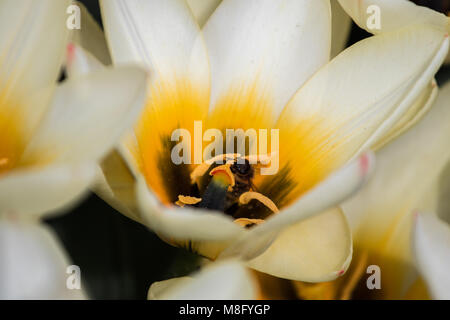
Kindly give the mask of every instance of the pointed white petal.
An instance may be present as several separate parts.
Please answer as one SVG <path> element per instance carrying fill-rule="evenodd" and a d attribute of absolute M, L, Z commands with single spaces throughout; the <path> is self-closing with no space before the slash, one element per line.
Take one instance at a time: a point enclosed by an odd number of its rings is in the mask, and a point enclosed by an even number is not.
<path fill-rule="evenodd" d="M 28 215 L 42 215 L 60 211 L 81 197 L 92 182 L 95 176 L 95 163 L 84 163 L 86 164 L 68 165 L 53 165 L 45 167 L 35 167 L 28 169 L 18 169 L 11 172 L 0 177 L 0 213 L 14 213 Z"/>
<path fill-rule="evenodd" d="M 117 143 L 119 139 L 135 122 L 143 107 L 147 92 L 147 73 L 140 68 L 134 67 L 121 67 L 113 69 L 106 69 L 67 81 L 58 88 L 49 111 L 41 122 L 40 126 L 25 152 L 23 162 L 28 163 L 59 161 L 59 162 L 70 162 L 95 160 L 99 159 Z"/>
<path fill-rule="evenodd" d="M 450 267 L 450 226 L 445 223 L 432 214 L 417 214 L 413 244 L 415 252 L 417 263 L 421 274 L 424 278 L 434 299 L 450 300 L 450 278 L 448 274 Z"/>
<path fill-rule="evenodd" d="M 331 38 L 331 17 L 329 0 L 283 0 L 279 1 L 265 0 L 224 0 L 205 25 L 204 30 L 211 64 L 212 92 L 211 109 L 220 106 L 226 108 L 221 101 L 231 94 L 237 95 L 236 99 L 240 99 L 239 95 L 256 91 L 256 95 L 265 100 L 272 110 L 268 110 L 276 118 L 291 97 L 309 77 L 328 61 L 330 52 Z"/>
<path fill-rule="evenodd" d="M 345 217 L 339 209 L 331 209 L 326 212 L 292 225 L 283 230 L 270 247 L 262 254 L 248 263 L 249 266 L 259 271 L 278 277 L 298 281 L 315 282 L 330 281 L 335 279 L 346 271 L 352 258 L 352 241 L 351 232 Z"/>
<path fill-rule="evenodd" d="M 305 162 L 313 158 L 317 166 L 328 166 L 333 160 L 333 165 L 337 166 L 362 151 L 371 147 L 387 134 L 410 110 L 432 80 L 448 51 L 449 39 L 440 32 L 426 26 L 416 25 L 393 32 L 383 34 L 366 39 L 347 49 L 321 70 L 302 87 L 283 112 L 277 126 L 286 131 L 280 138 L 280 145 L 285 145 L 286 151 L 280 150 L 280 159 L 286 161 Z M 304 153 L 295 160 L 288 153 L 299 145 Z"/>
<path fill-rule="evenodd" d="M 201 86 L 204 91 L 209 91 L 209 72 L 208 57 L 199 27 L 188 6 L 184 0 L 168 0 L 164 1 L 154 0 L 143 1 L 137 0 L 107 0 L 101 2 L 102 13 L 106 34 L 112 53 L 113 61 L 118 64 L 134 62 L 143 63 L 155 73 L 155 79 L 162 79 L 170 82 L 183 80 L 187 78 L 195 84 Z"/>
<path fill-rule="evenodd" d="M 51 96 L 51 91 L 58 78 L 69 33 L 66 23 L 67 16 L 66 9 L 71 2 L 67 0 L 44 0 L 39 2 L 31 0 L 5 0 L 0 2 L 0 117 L 9 116 L 10 112 L 18 113 L 21 117 L 21 125 L 26 139 L 31 135 L 47 105 Z M 0 122 L 0 131 L 5 131 Z"/>

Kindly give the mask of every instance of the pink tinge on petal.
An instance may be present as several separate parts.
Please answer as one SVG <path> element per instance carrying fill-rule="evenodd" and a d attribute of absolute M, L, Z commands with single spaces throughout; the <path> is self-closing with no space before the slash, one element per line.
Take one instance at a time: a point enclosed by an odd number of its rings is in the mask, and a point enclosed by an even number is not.
<path fill-rule="evenodd" d="M 74 44 L 73 43 L 69 43 L 67 46 L 67 63 L 70 64 L 72 63 L 75 57 L 75 52 L 76 48 Z"/>
<path fill-rule="evenodd" d="M 368 172 L 370 167 L 370 158 L 368 154 L 366 153 L 361 156 L 359 161 L 360 161 L 361 173 L 364 177 Z"/>

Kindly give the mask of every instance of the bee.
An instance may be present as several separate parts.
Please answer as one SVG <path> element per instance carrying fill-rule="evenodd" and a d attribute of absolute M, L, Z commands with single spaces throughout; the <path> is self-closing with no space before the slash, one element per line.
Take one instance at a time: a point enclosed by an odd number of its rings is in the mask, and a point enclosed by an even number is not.
<path fill-rule="evenodd" d="M 240 199 L 242 195 L 248 192 L 258 192 L 253 182 L 256 172 L 261 165 L 259 164 L 252 164 L 252 156 L 243 157 L 234 155 L 232 156 L 222 156 L 226 163 L 234 179 L 233 184 L 225 188 L 219 184 L 214 183 L 211 179 L 201 181 L 206 177 L 211 176 L 206 172 L 211 172 L 212 163 L 205 163 L 205 165 L 199 166 L 191 176 L 192 181 L 196 181 L 201 201 L 194 206 L 198 207 L 213 210 L 221 211 L 233 216 L 236 211 L 240 208 Z"/>
<path fill-rule="evenodd" d="M 253 191 L 257 191 L 253 183 L 253 179 L 255 175 L 255 168 L 245 157 L 243 162 L 242 159 L 234 159 L 232 165 L 231 163 L 230 169 L 234 176 L 235 180 L 235 185 L 227 193 L 226 200 L 226 204 L 225 206 L 227 212 L 231 208 L 237 205 L 240 196 L 246 192 Z"/>

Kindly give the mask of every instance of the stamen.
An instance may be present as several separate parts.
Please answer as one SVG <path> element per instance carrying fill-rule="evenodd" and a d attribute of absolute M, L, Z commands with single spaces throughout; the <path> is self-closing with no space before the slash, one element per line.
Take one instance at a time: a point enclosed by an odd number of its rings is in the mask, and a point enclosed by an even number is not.
<path fill-rule="evenodd" d="M 268 208 L 275 213 L 279 213 L 279 210 L 272 200 L 261 194 L 256 192 L 244 192 L 239 198 L 239 203 L 242 204 L 247 204 L 252 200 L 256 200 L 260 202 L 266 206 Z"/>
<path fill-rule="evenodd" d="M 234 222 L 241 226 L 246 228 L 250 228 L 254 226 L 254 225 L 258 225 L 264 222 L 264 220 L 260 219 L 252 219 L 244 218 L 241 218 L 234 220 Z"/>
<path fill-rule="evenodd" d="M 194 205 L 200 202 L 203 199 L 199 198 L 188 196 L 179 195 L 178 197 L 178 201 L 175 202 L 175 204 L 181 207 L 183 207 L 186 205 Z"/>
<path fill-rule="evenodd" d="M 196 167 L 192 172 L 190 176 L 191 178 L 191 183 L 194 184 L 202 177 L 204 176 L 212 164 L 219 160 L 222 160 L 230 158 L 234 159 L 239 157 L 242 155 L 238 154 L 223 154 L 214 157 L 204 162 Z"/>
<path fill-rule="evenodd" d="M 233 187 L 235 184 L 235 178 L 232 172 L 231 173 L 230 165 L 228 164 L 224 165 L 222 165 L 217 167 L 212 170 L 211 169 L 210 175 L 216 177 L 216 178 L 220 176 L 224 178 L 226 183 L 230 186 Z"/>

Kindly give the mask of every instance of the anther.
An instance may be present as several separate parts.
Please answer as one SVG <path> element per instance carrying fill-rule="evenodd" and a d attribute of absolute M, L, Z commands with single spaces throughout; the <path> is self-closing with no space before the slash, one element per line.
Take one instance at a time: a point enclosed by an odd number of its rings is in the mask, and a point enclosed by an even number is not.
<path fill-rule="evenodd" d="M 252 200 L 256 200 L 260 202 L 266 206 L 268 208 L 275 213 L 279 213 L 279 210 L 273 201 L 271 200 L 267 197 L 257 192 L 244 192 L 239 198 L 239 203 L 244 205 L 249 203 Z"/>

